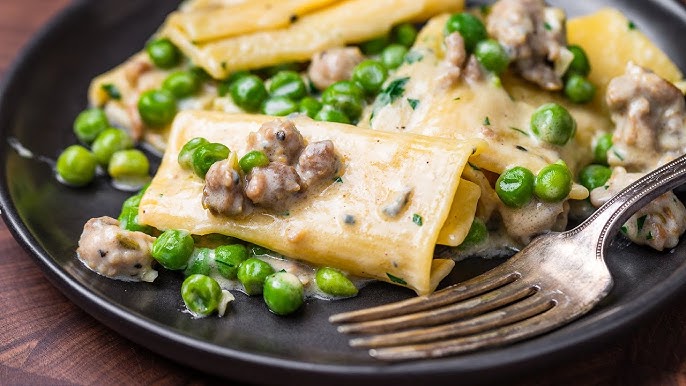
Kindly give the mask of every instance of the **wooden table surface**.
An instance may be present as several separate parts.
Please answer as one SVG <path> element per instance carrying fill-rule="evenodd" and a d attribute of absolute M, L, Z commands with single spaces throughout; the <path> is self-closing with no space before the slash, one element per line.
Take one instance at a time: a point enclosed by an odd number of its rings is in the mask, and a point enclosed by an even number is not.
<path fill-rule="evenodd" d="M 0 302 L 2 309 L 0 316 L 0 385 L 75 384 L 207 384 L 220 383 L 217 379 L 175 363 L 123 338 L 88 315 L 68 300 L 46 280 L 41 271 L 26 252 L 15 242 L 4 223 L 0 221 Z M 629 335 L 621 338 L 602 348 L 536 374 L 523 374 L 512 382 L 516 384 L 565 385 L 600 384 L 686 385 L 686 293 L 659 313 L 650 318 Z M 67 4 L 69 0 L 1 0 L 0 5 L 0 80 L 20 49 L 40 26 Z"/>

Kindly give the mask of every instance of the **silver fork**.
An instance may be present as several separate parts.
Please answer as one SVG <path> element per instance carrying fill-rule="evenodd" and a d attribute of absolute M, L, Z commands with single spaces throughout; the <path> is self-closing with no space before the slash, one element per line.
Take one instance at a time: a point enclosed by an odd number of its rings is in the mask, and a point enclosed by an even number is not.
<path fill-rule="evenodd" d="M 369 348 L 370 355 L 378 359 L 392 361 L 439 357 L 507 344 L 548 332 L 586 313 L 608 294 L 612 286 L 612 279 L 604 259 L 605 249 L 616 232 L 637 210 L 662 194 L 686 182 L 686 154 L 646 175 L 617 194 L 585 221 L 574 229 L 560 233 L 548 233 L 535 238 L 529 245 L 498 267 L 465 282 L 453 285 L 429 295 L 371 308 L 333 315 L 328 319 L 333 323 L 343 323 L 337 327 L 340 333 L 376 334 L 349 340 L 352 347 Z"/>

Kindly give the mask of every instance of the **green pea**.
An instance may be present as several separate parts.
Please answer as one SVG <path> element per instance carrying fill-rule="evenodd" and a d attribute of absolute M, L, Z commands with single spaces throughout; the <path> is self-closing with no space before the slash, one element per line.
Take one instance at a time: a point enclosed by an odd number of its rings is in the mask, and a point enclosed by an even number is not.
<path fill-rule="evenodd" d="M 608 165 L 607 153 L 613 145 L 613 135 L 610 133 L 606 133 L 601 136 L 597 139 L 596 144 L 594 148 L 594 162 L 603 165 Z"/>
<path fill-rule="evenodd" d="M 200 87 L 200 82 L 198 77 L 193 73 L 189 71 L 178 71 L 169 75 L 164 81 L 162 85 L 162 88 L 169 91 L 177 98 L 184 98 L 192 95 L 198 91 Z"/>
<path fill-rule="evenodd" d="M 239 165 L 243 172 L 247 174 L 255 167 L 267 166 L 270 162 L 268 156 L 264 152 L 257 150 L 252 150 L 244 155 L 239 161 Z"/>
<path fill-rule="evenodd" d="M 218 87 L 218 96 L 223 97 L 230 93 L 231 88 L 235 81 L 241 78 L 252 74 L 248 71 L 239 71 L 232 74 L 224 80 L 219 82 Z"/>
<path fill-rule="evenodd" d="M 341 272 L 335 269 L 327 267 L 323 267 L 318 269 L 315 276 L 315 281 L 320 290 L 321 290 L 325 293 L 338 297 L 351 297 L 357 295 L 358 290 L 352 282 Z"/>
<path fill-rule="evenodd" d="M 196 66 L 192 66 L 189 70 L 190 73 L 196 77 L 199 83 L 200 83 L 212 80 L 212 78 L 202 67 Z"/>
<path fill-rule="evenodd" d="M 465 47 L 468 52 L 473 52 L 477 44 L 481 41 L 487 39 L 487 31 L 482 21 L 476 17 L 468 13 L 452 14 L 446 23 L 444 33 L 448 35 L 455 32 L 459 32 L 464 39 Z"/>
<path fill-rule="evenodd" d="M 60 179 L 67 184 L 75 186 L 82 186 L 87 184 L 92 181 L 95 176 L 97 161 L 96 157 L 84 147 L 79 145 L 71 145 L 63 151 L 57 159 L 56 168 L 57 173 Z"/>
<path fill-rule="evenodd" d="M 101 132 L 110 127 L 108 120 L 104 111 L 98 108 L 92 108 L 82 111 L 76 118 L 73 125 L 73 129 L 76 136 L 80 141 L 89 144 L 94 141 Z"/>
<path fill-rule="evenodd" d="M 263 298 L 270 311 L 278 315 L 287 315 L 292 313 L 302 306 L 303 302 L 304 291 L 303 286 L 299 279 L 294 275 L 284 271 L 280 271 L 267 277 L 264 283 L 263 292 Z"/>
<path fill-rule="evenodd" d="M 360 48 L 365 55 L 374 55 L 378 54 L 390 43 L 390 39 L 387 35 L 383 35 L 360 44 Z"/>
<path fill-rule="evenodd" d="M 295 100 L 299 100 L 307 95 L 307 88 L 301 76 L 296 71 L 279 71 L 272 79 L 269 87 L 269 91 L 272 97 L 286 97 Z"/>
<path fill-rule="evenodd" d="M 122 229 L 133 231 L 139 231 L 144 233 L 151 234 L 153 230 L 151 226 L 139 224 L 138 218 L 139 206 L 144 190 L 141 190 L 140 192 L 130 197 L 124 201 L 118 220 Z"/>
<path fill-rule="evenodd" d="M 377 94 L 381 89 L 389 74 L 383 64 L 375 60 L 368 59 L 360 63 L 353 69 L 352 80 L 360 85 L 368 95 L 372 95 Z"/>
<path fill-rule="evenodd" d="M 319 111 L 320 111 L 322 107 L 322 103 L 315 98 L 311 97 L 304 97 L 300 102 L 299 112 L 306 114 L 309 118 L 314 118 Z"/>
<path fill-rule="evenodd" d="M 546 142 L 561 146 L 567 143 L 573 136 L 576 130 L 576 122 L 569 112 L 561 105 L 554 103 L 549 103 L 541 106 L 531 115 L 531 127 L 534 134 Z"/>
<path fill-rule="evenodd" d="M 156 39 L 150 42 L 146 45 L 146 50 L 151 60 L 157 67 L 166 69 L 176 66 L 180 60 L 180 53 L 176 46 L 167 38 L 159 38 L 161 39 Z"/>
<path fill-rule="evenodd" d="M 488 70 L 496 74 L 500 74 L 507 69 L 509 62 L 508 54 L 498 41 L 491 39 L 487 39 L 478 43 L 475 48 L 474 54 L 478 61 Z"/>
<path fill-rule="evenodd" d="M 535 177 L 531 171 L 523 167 L 518 166 L 507 170 L 498 177 L 495 189 L 498 196 L 503 203 L 509 207 L 519 208 L 527 204 L 531 199 L 533 194 Z"/>
<path fill-rule="evenodd" d="M 558 202 L 564 200 L 568 196 L 571 191 L 572 185 L 572 175 L 564 162 L 559 162 L 547 166 L 540 170 L 536 178 L 534 192 L 537 197 L 546 202 Z"/>
<path fill-rule="evenodd" d="M 145 192 L 148 187 L 146 185 L 145 187 L 124 201 L 121 206 L 121 211 L 118 218 L 120 227 L 129 231 L 136 232 L 136 231 L 151 234 L 154 229 L 148 225 L 143 225 L 138 222 L 138 208 Z"/>
<path fill-rule="evenodd" d="M 177 158 L 179 165 L 183 168 L 188 169 L 192 169 L 192 165 L 193 163 L 192 159 L 194 151 L 200 146 L 204 145 L 210 142 L 204 138 L 200 137 L 196 137 L 188 141 L 182 148 L 179 153 Z"/>
<path fill-rule="evenodd" d="M 250 295 L 254 295 L 262 293 L 265 280 L 268 276 L 274 273 L 274 269 L 268 263 L 256 258 L 250 258 L 242 262 L 238 268 L 237 277 L 238 279 L 244 287 L 247 294 Z"/>
<path fill-rule="evenodd" d="M 159 127 L 169 124 L 175 116 L 177 111 L 176 99 L 172 93 L 166 90 L 163 89 L 159 90 L 148 90 L 141 95 L 137 105 L 139 113 L 144 123 L 153 127 Z"/>
<path fill-rule="evenodd" d="M 364 98 L 365 95 L 364 90 L 360 85 L 355 82 L 351 81 L 340 81 L 334 83 L 328 87 L 323 91 L 329 90 L 329 93 L 339 93 L 351 95 L 361 98 Z M 322 101 L 324 97 L 324 93 L 322 93 Z"/>
<path fill-rule="evenodd" d="M 149 162 L 144 153 L 136 149 L 129 150 L 120 150 L 115 152 L 111 158 L 108 167 L 108 173 L 112 178 L 119 179 L 123 179 L 131 177 L 141 177 L 148 176 L 150 167 Z"/>
<path fill-rule="evenodd" d="M 246 247 L 241 244 L 228 245 L 220 246 L 215 249 L 215 259 L 218 272 L 224 277 L 230 279 L 236 279 L 237 277 L 239 266 L 248 259 L 248 252 Z"/>
<path fill-rule="evenodd" d="M 593 164 L 587 166 L 580 171 L 579 176 L 579 182 L 590 191 L 594 189 L 605 185 L 605 184 L 609 179 L 611 177 L 612 171 L 609 167 L 602 165 Z"/>
<path fill-rule="evenodd" d="M 487 239 L 489 234 L 486 226 L 484 222 L 480 219 L 475 217 L 469 230 L 468 233 L 460 246 L 461 249 L 464 249 L 478 245 L 482 243 Z"/>
<path fill-rule="evenodd" d="M 180 270 L 186 268 L 189 259 L 194 249 L 194 241 L 190 233 L 184 230 L 169 229 L 163 232 L 153 243 L 151 250 L 151 254 L 153 258 L 166 268 L 172 270 Z"/>
<path fill-rule="evenodd" d="M 97 160 L 100 165 L 107 165 L 115 152 L 133 147 L 133 142 L 129 135 L 122 130 L 114 128 L 109 128 L 100 133 L 93 143 L 91 149 Z"/>
<path fill-rule="evenodd" d="M 211 314 L 218 309 L 223 297 L 222 290 L 217 281 L 208 276 L 198 274 L 194 274 L 185 279 L 181 287 L 181 293 L 183 301 L 190 312 L 195 316 L 206 316 Z"/>
<path fill-rule="evenodd" d="M 152 226 L 144 225 L 139 223 L 138 217 L 139 207 L 133 208 L 123 208 L 119 215 L 118 220 L 120 224 L 120 228 L 130 231 L 137 231 L 142 232 L 147 234 L 151 234 L 154 230 Z"/>
<path fill-rule="evenodd" d="M 596 87 L 586 78 L 580 75 L 572 74 L 566 81 L 564 91 L 565 94 L 572 102 L 580 104 L 590 102 L 594 98 Z"/>
<path fill-rule="evenodd" d="M 204 178 L 208 170 L 214 163 L 228 158 L 230 152 L 229 148 L 222 144 L 218 143 L 206 143 L 198 146 L 192 153 L 192 167 L 196 175 L 202 178 Z"/>
<path fill-rule="evenodd" d="M 583 48 L 577 45 L 571 45 L 567 48 L 573 53 L 573 59 L 570 64 L 567 70 L 566 75 L 579 75 L 585 77 L 589 75 L 591 68 L 589 60 Z"/>
<path fill-rule="evenodd" d="M 189 259 L 183 275 L 188 276 L 195 274 L 209 275 L 211 272 L 211 260 L 212 262 L 211 250 L 207 248 L 199 248 L 194 250 Z"/>
<path fill-rule="evenodd" d="M 324 90 L 322 94 L 322 100 L 323 104 L 332 106 L 344 112 L 350 120 L 356 120 L 360 115 L 362 111 L 364 98 L 364 91 L 361 87 L 354 83 L 349 81 L 340 81 L 331 85 Z"/>
<path fill-rule="evenodd" d="M 268 94 L 263 82 L 260 78 L 255 75 L 246 75 L 239 78 L 230 85 L 230 92 L 235 104 L 244 110 L 250 112 L 258 111 L 263 102 L 268 96 Z"/>
<path fill-rule="evenodd" d="M 398 44 L 391 44 L 382 51 L 381 56 L 381 60 L 384 66 L 388 69 L 396 69 L 403 63 L 408 50 L 405 46 Z"/>
<path fill-rule="evenodd" d="M 315 115 L 314 119 L 318 121 L 335 122 L 340 123 L 351 124 L 350 120 L 346 114 L 342 111 L 333 106 L 327 105 L 323 105 L 319 112 Z"/>
<path fill-rule="evenodd" d="M 394 27 L 392 30 L 392 34 L 394 41 L 406 47 L 411 47 L 414 43 L 418 34 L 417 28 L 412 24 L 408 23 L 404 23 Z"/>
<path fill-rule="evenodd" d="M 261 107 L 261 112 L 266 115 L 279 116 L 286 116 L 299 110 L 299 106 L 298 102 L 286 97 L 271 97 L 266 99 L 263 103 Z"/>

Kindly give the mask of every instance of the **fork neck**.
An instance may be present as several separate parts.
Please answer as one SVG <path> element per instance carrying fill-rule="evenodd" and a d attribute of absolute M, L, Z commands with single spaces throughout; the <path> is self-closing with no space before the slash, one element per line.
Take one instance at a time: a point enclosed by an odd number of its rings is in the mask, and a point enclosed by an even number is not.
<path fill-rule="evenodd" d="M 624 223 L 635 213 L 654 199 L 686 182 L 686 154 L 647 174 L 631 184 L 603 205 L 590 217 L 571 232 L 578 232 L 585 229 L 593 234 L 591 240 L 598 240 L 596 247 L 596 257 L 602 259 L 605 246 L 609 244 L 607 239 L 613 237 Z"/>

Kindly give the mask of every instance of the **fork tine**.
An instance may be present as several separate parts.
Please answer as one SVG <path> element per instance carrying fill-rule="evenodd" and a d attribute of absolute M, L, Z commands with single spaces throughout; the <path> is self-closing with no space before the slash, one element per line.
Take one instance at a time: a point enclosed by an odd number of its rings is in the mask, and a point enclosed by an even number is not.
<path fill-rule="evenodd" d="M 417 359 L 435 358 L 473 351 L 479 349 L 499 346 L 512 343 L 547 332 L 568 321 L 564 313 L 568 312 L 562 307 L 553 307 L 548 310 L 532 317 L 491 331 L 444 341 L 439 341 L 423 344 L 374 349 L 368 350 L 371 356 L 381 360 L 392 361 L 399 361 Z"/>
<path fill-rule="evenodd" d="M 338 331 L 344 333 L 378 333 L 395 331 L 415 327 L 433 326 L 463 318 L 481 314 L 527 297 L 538 291 L 538 288 L 529 284 L 515 282 L 482 294 L 479 296 L 434 309 L 390 318 L 340 325 Z"/>
<path fill-rule="evenodd" d="M 540 292 L 525 299 L 510 305 L 476 317 L 456 322 L 423 329 L 416 329 L 394 333 L 382 334 L 369 337 L 351 339 L 349 343 L 351 347 L 374 348 L 392 346 L 398 346 L 426 342 L 468 335 L 486 331 L 520 321 L 544 312 L 555 306 L 557 302 L 551 293 L 542 294 Z"/>
<path fill-rule="evenodd" d="M 332 315 L 328 320 L 332 323 L 341 323 L 360 322 L 385 318 L 422 311 L 439 307 L 448 304 L 473 297 L 508 284 L 518 279 L 521 275 L 515 272 L 510 272 L 506 274 L 500 274 L 494 270 L 478 277 L 479 281 L 473 279 L 463 283 L 454 285 L 447 287 L 428 296 L 421 296 L 394 303 L 384 305 L 360 310 Z"/>

